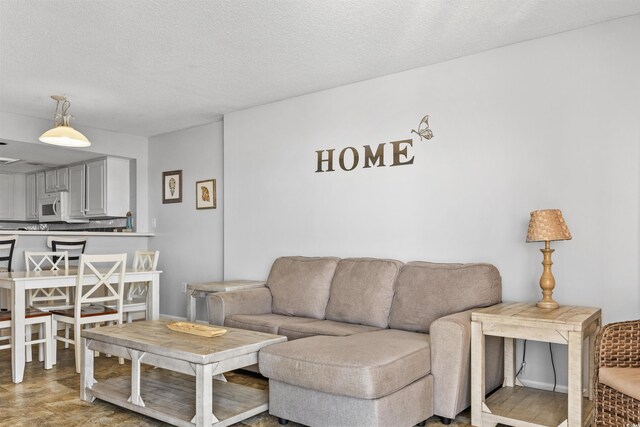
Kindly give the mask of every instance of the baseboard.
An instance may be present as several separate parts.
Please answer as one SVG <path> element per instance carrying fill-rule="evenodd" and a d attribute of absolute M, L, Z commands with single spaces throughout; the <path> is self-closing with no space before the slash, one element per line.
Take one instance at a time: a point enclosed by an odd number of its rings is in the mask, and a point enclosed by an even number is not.
<path fill-rule="evenodd" d="M 534 388 L 551 391 L 553 390 L 553 384 L 549 383 L 519 378 L 524 386 Z M 565 385 L 557 385 L 555 391 L 562 393 L 568 393 L 568 387 Z"/>

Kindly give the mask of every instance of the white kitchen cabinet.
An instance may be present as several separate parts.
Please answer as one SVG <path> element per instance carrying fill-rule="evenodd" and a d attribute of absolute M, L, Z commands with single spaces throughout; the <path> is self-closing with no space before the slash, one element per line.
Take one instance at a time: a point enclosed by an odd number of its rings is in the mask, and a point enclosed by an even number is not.
<path fill-rule="evenodd" d="M 36 173 L 36 194 L 37 198 L 41 197 L 42 196 L 46 193 L 45 177 L 45 173 L 46 172 L 42 171 Z"/>
<path fill-rule="evenodd" d="M 86 163 L 85 198 L 85 217 L 125 217 L 130 208 L 130 178 L 129 159 L 108 157 Z"/>
<path fill-rule="evenodd" d="M 105 198 L 106 178 L 106 159 L 90 162 L 86 164 L 86 207 L 85 212 L 86 216 L 95 216 L 106 215 L 106 202 Z"/>
<path fill-rule="evenodd" d="M 14 219 L 14 175 L 5 173 L 0 173 L 0 201 L 2 201 L 0 204 L 0 219 Z"/>
<path fill-rule="evenodd" d="M 68 177 L 69 172 L 67 167 L 60 167 L 62 168 L 53 169 L 45 171 L 45 189 L 46 193 L 50 193 L 60 191 L 67 191 L 68 189 L 69 175 Z"/>
<path fill-rule="evenodd" d="M 68 191 L 69 185 L 69 171 L 67 167 L 64 167 L 56 169 L 56 176 L 57 188 L 56 186 L 57 191 Z"/>
<path fill-rule="evenodd" d="M 51 193 L 56 191 L 57 180 L 56 179 L 56 169 L 51 169 L 53 170 L 49 170 L 45 171 L 45 192 L 47 193 Z"/>
<path fill-rule="evenodd" d="M 83 218 L 85 215 L 86 202 L 85 204 L 86 189 L 85 191 L 86 177 L 85 172 L 86 168 L 86 164 L 72 165 L 68 168 L 69 172 L 68 182 L 69 186 L 69 194 L 68 198 L 69 204 L 69 216 L 72 218 Z"/>
<path fill-rule="evenodd" d="M 25 202 L 25 220 L 37 220 L 38 218 L 37 190 L 36 179 L 36 173 L 30 173 L 26 175 Z"/>

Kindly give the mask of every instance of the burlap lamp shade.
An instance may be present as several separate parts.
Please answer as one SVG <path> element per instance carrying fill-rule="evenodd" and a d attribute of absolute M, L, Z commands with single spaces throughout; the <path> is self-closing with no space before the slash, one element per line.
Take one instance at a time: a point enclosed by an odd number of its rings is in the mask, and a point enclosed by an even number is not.
<path fill-rule="evenodd" d="M 539 210 L 531 212 L 531 219 L 528 227 L 527 242 L 544 241 L 571 240 L 572 236 L 564 219 L 560 210 L 556 209 L 550 209 L 546 210 Z"/>

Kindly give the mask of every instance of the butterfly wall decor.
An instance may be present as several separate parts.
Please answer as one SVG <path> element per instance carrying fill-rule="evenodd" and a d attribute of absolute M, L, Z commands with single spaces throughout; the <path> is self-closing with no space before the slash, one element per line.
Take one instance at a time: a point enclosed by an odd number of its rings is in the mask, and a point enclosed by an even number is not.
<path fill-rule="evenodd" d="M 429 122 L 428 124 L 429 116 L 430 115 L 425 115 L 422 119 L 419 124 L 417 132 L 416 130 L 412 130 L 411 133 L 415 133 L 419 135 L 420 136 L 420 140 L 425 139 L 430 140 L 434 136 L 432 131 L 429 127 Z"/>

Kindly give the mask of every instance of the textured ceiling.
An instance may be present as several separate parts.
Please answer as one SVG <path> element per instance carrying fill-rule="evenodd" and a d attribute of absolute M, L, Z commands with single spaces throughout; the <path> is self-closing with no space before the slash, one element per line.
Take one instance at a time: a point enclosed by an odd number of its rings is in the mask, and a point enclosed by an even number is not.
<path fill-rule="evenodd" d="M 52 119 L 54 106 L 48 95 L 64 94 L 70 97 L 75 124 L 147 136 L 211 122 L 232 111 L 439 62 L 640 12 L 640 0 L 301 0 L 236 0 L 232 1 L 124 0 L 0 0 L 0 111 Z"/>

